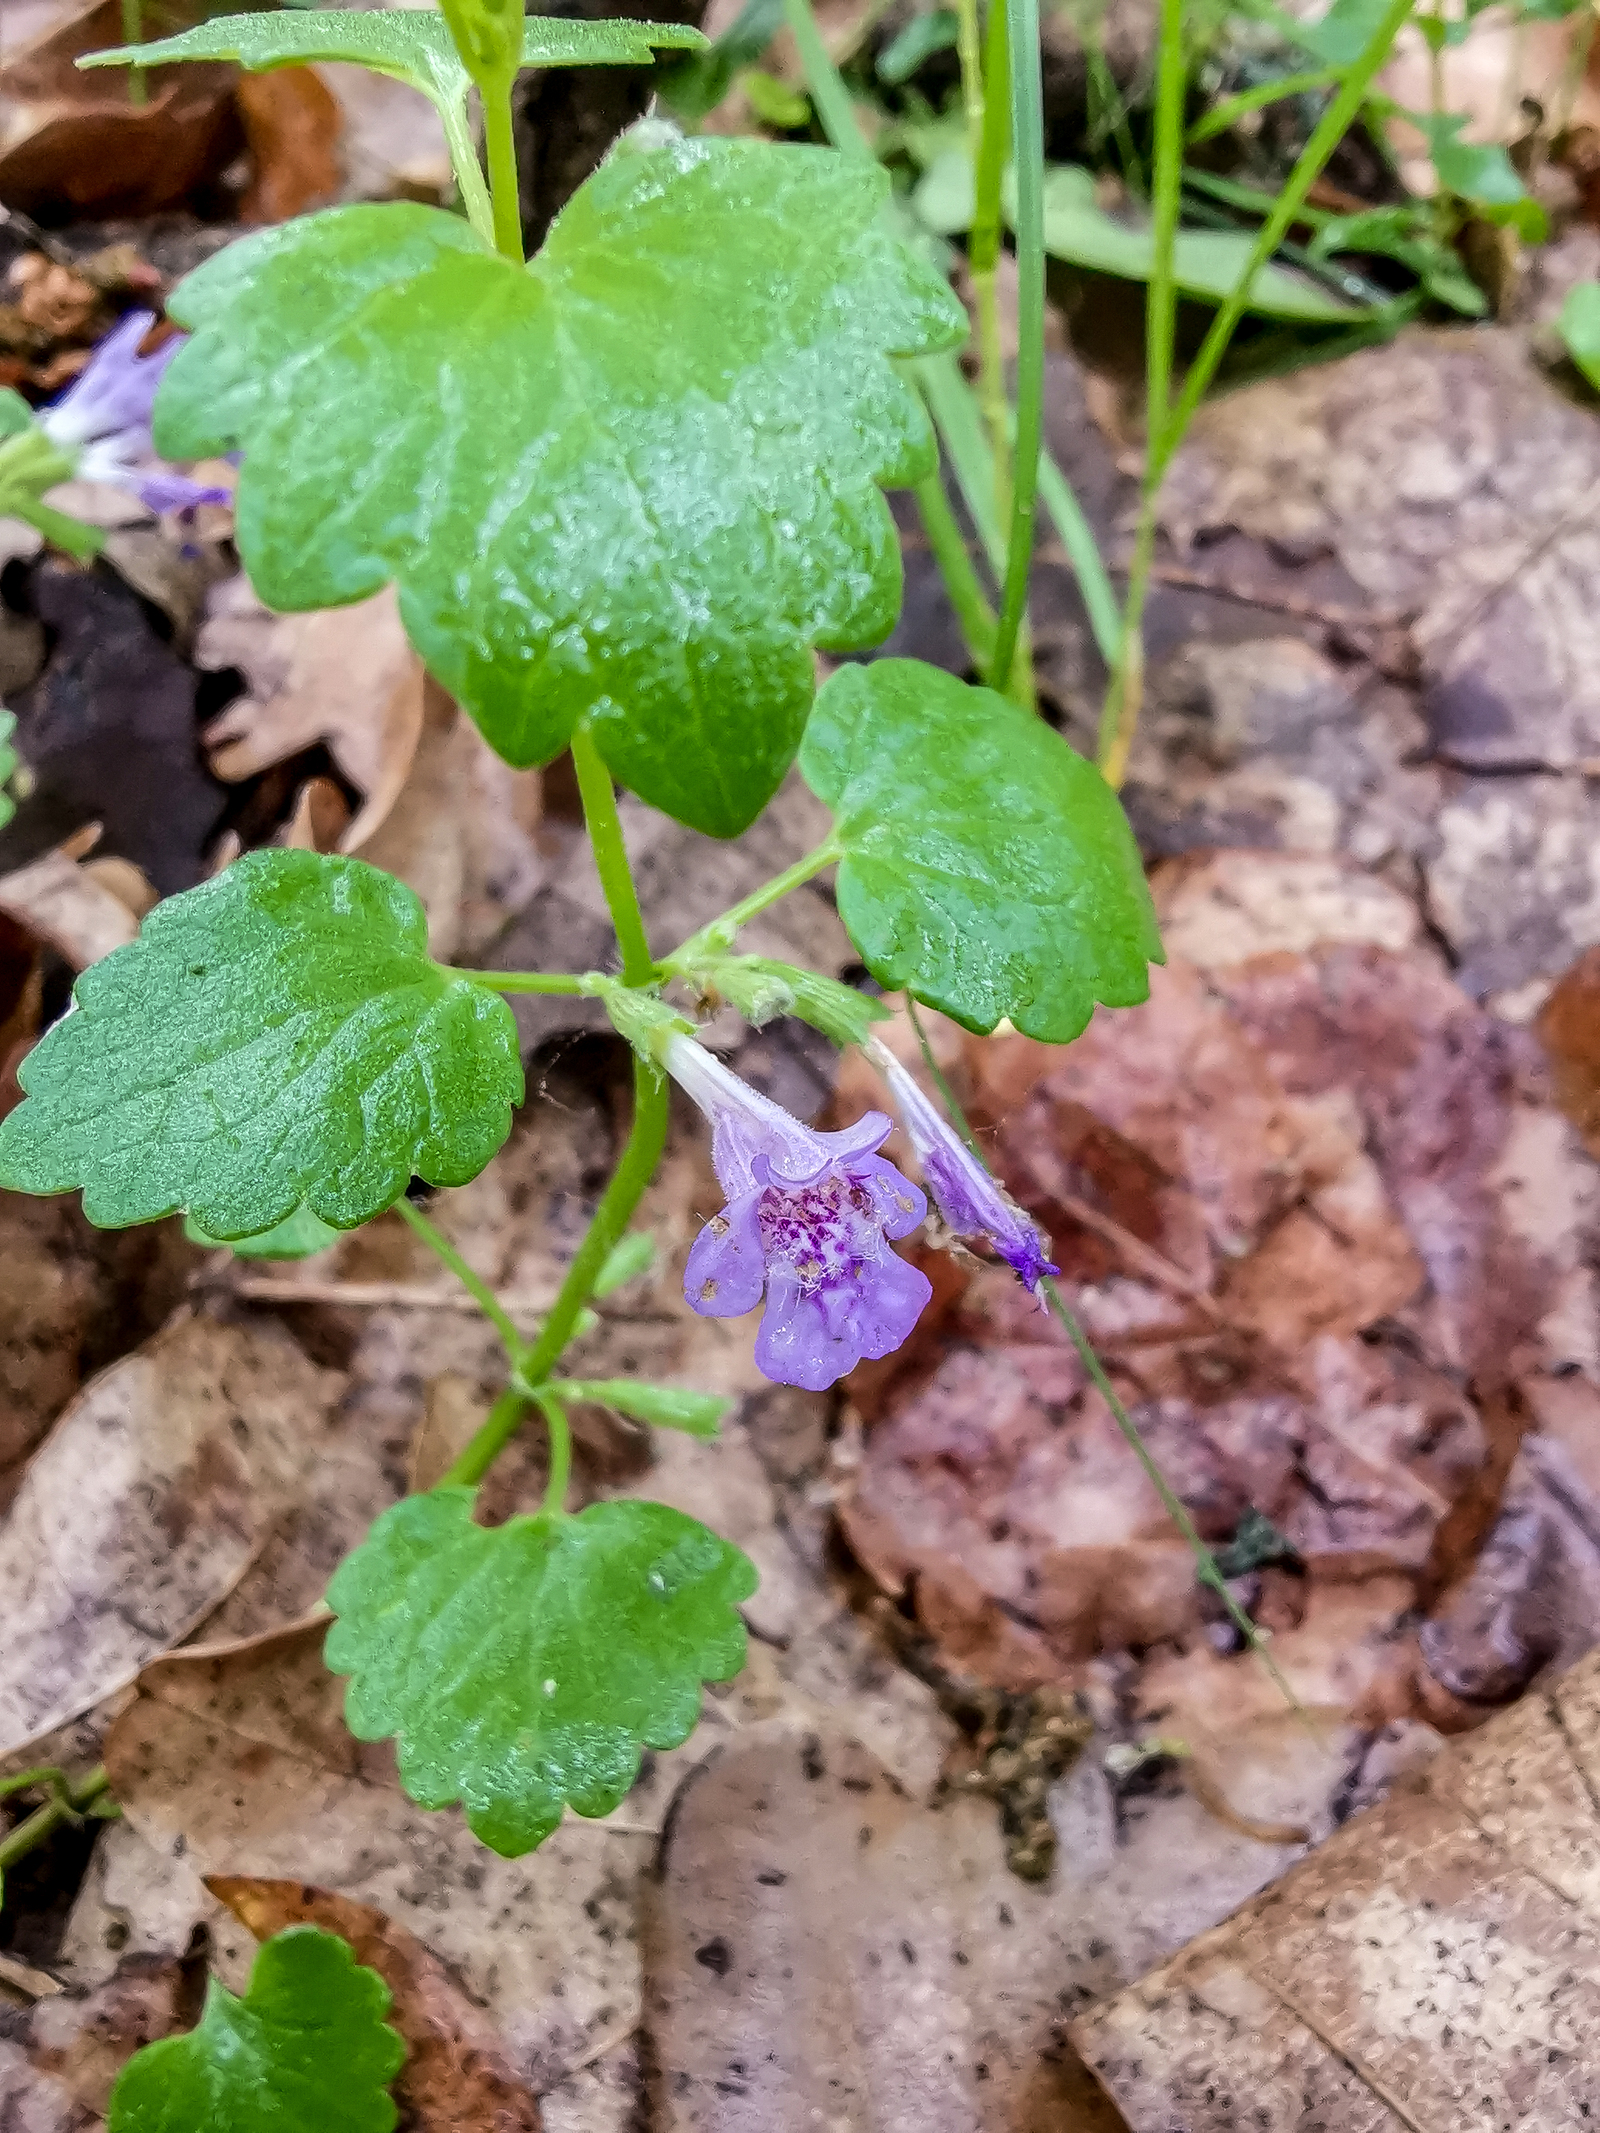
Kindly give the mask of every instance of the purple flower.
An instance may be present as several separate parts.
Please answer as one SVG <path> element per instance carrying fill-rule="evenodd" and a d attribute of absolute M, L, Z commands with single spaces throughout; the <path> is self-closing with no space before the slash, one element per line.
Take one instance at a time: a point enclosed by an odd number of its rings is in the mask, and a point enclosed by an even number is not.
<path fill-rule="evenodd" d="M 82 373 L 36 420 L 48 439 L 74 461 L 74 478 L 117 486 L 133 493 L 154 513 L 191 509 L 200 503 L 229 501 L 227 489 L 199 484 L 176 473 L 155 454 L 150 425 L 154 394 L 182 339 L 170 339 L 147 357 L 137 352 L 155 317 L 150 311 L 130 312 L 96 347 Z"/>
<path fill-rule="evenodd" d="M 702 1315 L 734 1317 L 767 1300 L 755 1347 L 756 1364 L 770 1380 L 818 1391 L 833 1384 L 864 1358 L 881 1358 L 904 1343 L 933 1292 L 926 1276 L 891 1251 L 888 1241 L 908 1235 L 926 1215 L 926 1198 L 876 1152 L 893 1125 L 886 1114 L 871 1111 L 843 1132 L 814 1132 L 742 1081 L 702 1046 L 679 1032 L 664 1044 L 664 1065 L 713 1123 L 713 1162 L 728 1204 L 706 1226 L 688 1254 L 685 1299 Z"/>
<path fill-rule="evenodd" d="M 948 1226 L 958 1236 L 985 1236 L 1030 1293 L 1036 1293 L 1040 1278 L 1060 1272 L 1047 1256 L 1047 1241 L 1037 1226 L 1008 1196 L 922 1090 L 912 1075 L 878 1039 L 871 1039 L 868 1049 L 874 1065 L 886 1077 L 936 1207 Z"/>

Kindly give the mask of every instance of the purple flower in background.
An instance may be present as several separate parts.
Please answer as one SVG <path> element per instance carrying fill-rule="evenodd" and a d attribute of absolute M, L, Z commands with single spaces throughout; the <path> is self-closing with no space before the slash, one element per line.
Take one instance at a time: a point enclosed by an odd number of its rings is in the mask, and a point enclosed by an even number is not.
<path fill-rule="evenodd" d="M 904 1343 L 933 1292 L 926 1276 L 889 1249 L 924 1219 L 924 1195 L 875 1152 L 893 1126 L 887 1115 L 871 1111 L 843 1132 L 814 1132 L 742 1081 L 701 1045 L 679 1033 L 664 1048 L 664 1065 L 713 1123 L 713 1162 L 728 1204 L 703 1230 L 688 1255 L 685 1298 L 703 1316 L 738 1316 L 767 1299 L 754 1350 L 757 1366 L 772 1381 L 822 1391 L 864 1359 L 884 1356 Z"/>
<path fill-rule="evenodd" d="M 154 321 L 153 312 L 130 312 L 96 347 L 83 371 L 64 393 L 37 416 L 38 424 L 52 444 L 73 460 L 74 479 L 115 485 L 136 495 L 147 509 L 159 514 L 230 499 L 227 489 L 200 484 L 178 474 L 155 454 L 150 425 L 155 390 L 182 341 L 173 337 L 148 356 L 139 355 L 139 347 Z"/>
<path fill-rule="evenodd" d="M 873 1063 L 887 1080 L 938 1212 L 956 1236 L 985 1236 L 1030 1293 L 1036 1293 L 1040 1278 L 1060 1271 L 1047 1257 L 1047 1241 L 1035 1223 L 1011 1200 L 927 1096 L 911 1074 L 880 1041 L 873 1039 L 868 1047 Z"/>

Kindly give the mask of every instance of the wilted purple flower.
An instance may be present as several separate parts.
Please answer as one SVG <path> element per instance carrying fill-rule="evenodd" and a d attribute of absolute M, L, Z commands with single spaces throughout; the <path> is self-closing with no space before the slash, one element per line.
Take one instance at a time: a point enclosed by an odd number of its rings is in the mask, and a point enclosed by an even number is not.
<path fill-rule="evenodd" d="M 867 1046 L 874 1065 L 886 1078 L 921 1167 L 928 1190 L 948 1227 L 958 1236 L 985 1236 L 1030 1293 L 1036 1293 L 1040 1278 L 1060 1271 L 1047 1257 L 1047 1241 L 1031 1218 L 1015 1205 L 890 1050 L 875 1038 Z"/>
<path fill-rule="evenodd" d="M 863 1360 L 888 1355 L 907 1338 L 933 1291 L 926 1276 L 892 1252 L 888 1241 L 908 1235 L 927 1214 L 924 1195 L 875 1152 L 893 1126 L 886 1114 L 871 1111 L 842 1132 L 814 1132 L 741 1080 L 702 1046 L 679 1032 L 664 1045 L 664 1065 L 713 1123 L 713 1162 L 728 1205 L 705 1226 L 687 1257 L 685 1299 L 702 1315 L 733 1317 L 767 1300 L 755 1347 L 756 1364 L 770 1380 L 820 1392 Z"/>
<path fill-rule="evenodd" d="M 38 414 L 37 422 L 52 444 L 73 460 L 74 478 L 115 485 L 136 495 L 150 511 L 161 513 L 192 508 L 200 503 L 229 501 L 227 489 L 197 483 L 179 474 L 155 454 L 150 425 L 154 394 L 182 339 L 172 338 L 146 357 L 138 349 L 155 318 L 150 311 L 130 312 L 94 349 L 85 368 L 61 396 Z"/>

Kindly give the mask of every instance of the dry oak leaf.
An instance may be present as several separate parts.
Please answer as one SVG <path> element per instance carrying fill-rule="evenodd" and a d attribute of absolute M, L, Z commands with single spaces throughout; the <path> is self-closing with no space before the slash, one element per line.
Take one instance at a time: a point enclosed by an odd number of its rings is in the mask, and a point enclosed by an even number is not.
<path fill-rule="evenodd" d="M 263 607 L 242 574 L 214 589 L 196 644 L 195 663 L 204 670 L 238 669 L 246 676 L 247 690 L 208 725 L 205 736 L 215 774 L 229 781 L 240 781 L 324 741 L 339 768 L 364 795 L 363 804 L 339 842 L 342 851 L 358 851 L 388 815 L 406 782 L 423 731 L 424 669 L 404 634 L 393 587 L 342 609 L 281 616 Z"/>
<path fill-rule="evenodd" d="M 359 1963 L 379 1973 L 394 1997 L 386 2019 L 405 2041 L 408 2056 L 392 2088 L 413 2133 L 539 2133 L 541 2118 L 536 2100 L 512 2067 L 492 2026 L 444 1965 L 413 1934 L 382 1911 L 303 1881 L 209 1874 L 205 1886 L 261 1941 L 294 1925 L 311 1924 L 342 1937 Z"/>
<path fill-rule="evenodd" d="M 1460 2133 L 1488 2126 L 1555 2132 L 1592 2123 L 1600 2098 L 1591 2038 L 1600 2015 L 1600 1817 L 1600 1658 L 1591 1657 L 1467 1741 L 1434 1757 L 1421 1790 L 1403 1790 L 1349 1823 L 1253 1904 L 1069 2027 L 1135 2133 L 1232 2133 L 1241 2122 L 1274 2133 Z"/>
<path fill-rule="evenodd" d="M 10 1755 L 132 1682 L 146 1662 L 190 1634 L 229 1593 L 266 1543 L 313 1453 L 315 1431 L 340 1380 L 313 1365 L 290 1337 L 270 1321 L 224 1324 L 186 1316 L 96 1377 L 72 1401 L 31 1463 L 0 1531 L 0 1754 Z"/>

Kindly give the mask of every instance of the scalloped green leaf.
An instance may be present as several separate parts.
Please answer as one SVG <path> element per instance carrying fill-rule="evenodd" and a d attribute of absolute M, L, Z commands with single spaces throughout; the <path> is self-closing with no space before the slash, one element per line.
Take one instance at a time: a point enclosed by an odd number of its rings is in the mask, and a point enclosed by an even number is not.
<path fill-rule="evenodd" d="M 1080 1035 L 1096 1005 L 1134 1005 L 1148 996 L 1148 964 L 1164 957 L 1137 847 L 1119 801 L 1095 769 L 1040 719 L 998 695 L 916 661 L 886 660 L 838 669 L 820 692 L 801 752 L 801 772 L 835 813 L 843 853 L 836 886 L 840 916 L 873 975 L 888 989 L 902 989 L 974 1030 L 988 1032 L 1004 1017 L 1030 1036 L 1061 1043 Z"/>
<path fill-rule="evenodd" d="M 888 176 L 825 150 L 732 139 L 663 139 L 631 137 L 577 193 L 526 270 L 492 254 L 458 218 L 409 204 L 341 207 L 240 241 L 188 277 L 168 308 L 195 333 L 165 375 L 155 414 L 159 449 L 182 460 L 242 447 L 237 538 L 257 591 L 278 611 L 337 606 L 398 580 L 405 627 L 426 662 L 512 763 L 550 761 L 585 719 L 612 771 L 644 799 L 709 834 L 736 835 L 765 806 L 794 756 L 813 693 L 812 647 L 860 647 L 888 633 L 900 602 L 900 552 L 881 486 L 914 481 L 935 462 L 922 405 L 890 360 L 957 341 L 966 321 L 945 283 L 883 228 Z"/>
<path fill-rule="evenodd" d="M 167 38 L 93 53 L 78 60 L 79 67 L 154 66 L 187 61 L 226 61 L 254 72 L 313 62 L 352 62 L 415 87 L 431 99 L 439 111 L 459 163 L 477 168 L 466 109 L 472 80 L 441 14 L 413 8 L 306 10 L 292 7 L 269 12 L 226 15 Z M 622 20 L 588 21 L 541 15 L 526 20 L 521 63 L 527 67 L 651 65 L 654 49 L 698 49 L 707 43 L 702 33 L 688 27 Z"/>
<path fill-rule="evenodd" d="M 756 1572 L 744 1554 L 695 1521 L 661 1504 L 620 1500 L 594 1504 L 579 1515 L 519 1516 L 492 1530 L 472 1522 L 472 1490 L 450 1485 L 394 1505 L 335 1574 L 327 1598 L 338 1618 L 324 1646 L 327 1666 L 350 1677 L 346 1721 L 360 1739 L 396 1738 L 400 1778 L 410 1796 L 429 1809 L 461 1800 L 474 1834 L 509 1857 L 536 1847 L 558 1825 L 565 1805 L 591 1818 L 612 1811 L 635 1781 L 642 1747 L 675 1747 L 688 1737 L 699 1716 L 702 1682 L 731 1678 L 744 1663 L 745 1632 L 736 1607 L 756 1590 Z"/>
<path fill-rule="evenodd" d="M 358 1964 L 345 1941 L 314 1926 L 297 1926 L 275 1936 L 259 1949 L 243 1999 L 212 1978 L 201 2021 L 193 2031 L 158 2041 L 135 2054 L 116 2081 L 109 2106 L 108 2133 L 315 2133 L 391 2133 L 399 2115 L 388 2088 L 405 2060 L 405 2044 L 383 2019 L 391 2004 L 390 1990 L 374 1971 Z"/>
<path fill-rule="evenodd" d="M 95 964 L 76 981 L 76 1010 L 56 1024 L 25 1059 L 19 1076 L 28 1098 L 0 1124 L 0 1183 L 37 1194 L 83 1188 L 85 1214 L 100 1227 L 120 1227 L 185 1210 L 212 1239 L 259 1238 L 304 1205 L 333 1228 L 350 1229 L 391 1205 L 415 1174 L 436 1185 L 461 1185 L 477 1174 L 503 1143 L 524 1088 L 514 1019 L 500 996 L 428 958 L 424 908 L 409 888 L 360 860 L 281 850 L 249 853 L 212 881 L 156 906 L 135 942 Z"/>

